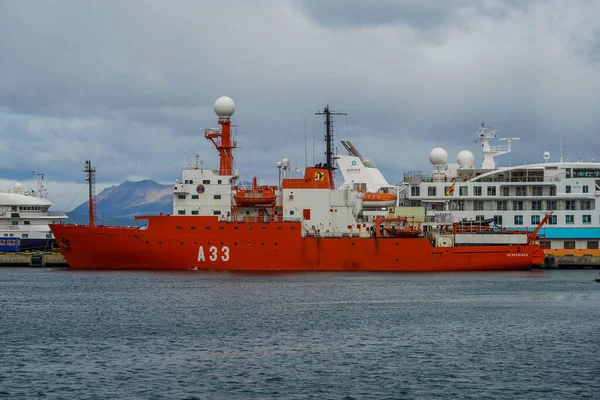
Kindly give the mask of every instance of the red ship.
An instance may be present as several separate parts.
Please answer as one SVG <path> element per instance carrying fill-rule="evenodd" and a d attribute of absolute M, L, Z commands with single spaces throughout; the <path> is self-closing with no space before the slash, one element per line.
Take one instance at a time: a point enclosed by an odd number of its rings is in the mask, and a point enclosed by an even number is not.
<path fill-rule="evenodd" d="M 219 118 L 220 130 L 211 129 L 205 130 L 205 137 L 213 142 L 220 156 L 220 168 L 216 170 L 194 167 L 183 170 L 182 180 L 174 186 L 173 215 L 163 215 L 136 217 L 147 222 L 143 227 L 94 226 L 93 170 L 88 160 L 85 171 L 90 184 L 90 226 L 55 224 L 50 227 L 70 267 L 80 269 L 224 270 L 249 271 L 384 271 L 407 272 L 432 271 L 523 270 L 544 262 L 544 252 L 537 243 L 537 233 L 546 219 L 532 233 L 518 232 L 496 235 L 489 233 L 482 239 L 486 244 L 478 244 L 477 239 L 450 232 L 398 236 L 389 233 L 389 224 L 397 224 L 399 218 L 373 217 L 363 215 L 363 193 L 348 187 L 335 188 L 332 124 L 334 114 L 327 106 L 320 114 L 325 116 L 327 161 L 305 169 L 303 178 L 289 177 L 289 162 L 286 158 L 277 164 L 280 178 L 277 186 L 259 186 L 254 178 L 251 190 L 236 186 L 239 177 L 234 171 L 233 149 L 237 147 L 231 135 L 231 119 L 236 107 L 229 97 L 221 97 L 215 103 L 215 111 Z"/>

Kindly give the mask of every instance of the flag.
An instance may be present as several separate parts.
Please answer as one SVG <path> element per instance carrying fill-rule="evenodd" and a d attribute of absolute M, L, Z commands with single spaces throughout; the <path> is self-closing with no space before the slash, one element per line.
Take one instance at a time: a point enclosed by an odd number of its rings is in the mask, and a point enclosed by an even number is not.
<path fill-rule="evenodd" d="M 445 194 L 447 196 L 451 196 L 449 195 L 453 194 L 455 188 L 455 184 L 454 182 L 451 186 L 446 189 Z"/>

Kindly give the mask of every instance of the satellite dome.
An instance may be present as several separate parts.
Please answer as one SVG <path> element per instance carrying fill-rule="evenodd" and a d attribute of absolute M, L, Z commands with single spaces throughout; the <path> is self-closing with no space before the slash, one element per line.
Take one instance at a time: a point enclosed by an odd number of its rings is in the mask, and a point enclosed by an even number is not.
<path fill-rule="evenodd" d="M 474 163 L 475 158 L 472 152 L 471 152 L 467 150 L 463 150 L 458 153 L 456 157 L 456 160 L 459 165 L 460 168 L 472 168 Z"/>
<path fill-rule="evenodd" d="M 20 183 L 15 183 L 14 186 L 14 192 L 17 193 L 21 193 L 22 191 L 22 184 Z"/>
<path fill-rule="evenodd" d="M 289 167 L 289 159 L 287 158 L 283 158 L 281 161 L 283 167 L 285 168 Z"/>
<path fill-rule="evenodd" d="M 543 154 L 544 161 L 545 160 L 549 160 L 550 158 L 550 152 L 546 151 Z"/>
<path fill-rule="evenodd" d="M 436 167 L 442 166 L 447 162 L 448 158 L 447 152 L 442 148 L 435 148 L 433 149 L 432 149 L 429 155 L 429 159 L 432 165 Z"/>
<path fill-rule="evenodd" d="M 235 105 L 234 101 L 230 98 L 226 96 L 222 96 L 215 101 L 214 106 L 214 110 L 219 118 L 228 119 L 234 114 L 235 110 Z"/>

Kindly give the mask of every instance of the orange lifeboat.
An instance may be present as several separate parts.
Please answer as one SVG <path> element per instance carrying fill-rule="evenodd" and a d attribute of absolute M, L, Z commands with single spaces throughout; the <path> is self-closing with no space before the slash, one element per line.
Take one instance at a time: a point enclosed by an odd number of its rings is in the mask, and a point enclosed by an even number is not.
<path fill-rule="evenodd" d="M 400 237 L 404 238 L 417 237 L 423 233 L 421 227 L 420 229 L 420 224 L 414 224 L 414 217 L 399 217 L 395 218 L 386 219 L 389 224 L 382 225 L 383 228 L 388 235 L 395 237 Z M 409 223 L 409 218 L 413 219 Z"/>
<path fill-rule="evenodd" d="M 276 195 L 272 187 L 266 186 L 258 186 L 256 177 L 254 177 L 252 183 L 252 189 L 239 189 L 234 196 L 237 205 L 242 206 L 269 206 L 274 204 L 276 200 Z"/>
<path fill-rule="evenodd" d="M 379 207 L 392 206 L 396 204 L 396 195 L 391 193 L 374 192 L 368 192 L 364 193 L 363 200 L 363 206 L 367 208 L 372 207 Z"/>

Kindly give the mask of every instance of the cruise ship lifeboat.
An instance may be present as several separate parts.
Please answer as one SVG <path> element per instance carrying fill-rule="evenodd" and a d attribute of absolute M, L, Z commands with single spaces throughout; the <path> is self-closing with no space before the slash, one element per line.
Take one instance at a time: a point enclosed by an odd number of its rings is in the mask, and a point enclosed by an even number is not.
<path fill-rule="evenodd" d="M 370 208 L 392 206 L 396 204 L 396 195 L 391 193 L 384 193 L 378 192 L 374 193 L 370 192 L 365 192 L 363 198 L 363 207 Z"/>
<path fill-rule="evenodd" d="M 257 183 L 256 177 L 253 177 L 252 189 L 238 189 L 234 197 L 237 205 L 242 206 L 269 206 L 274 204 L 276 200 L 276 195 L 273 189 L 268 186 L 258 186 Z"/>

